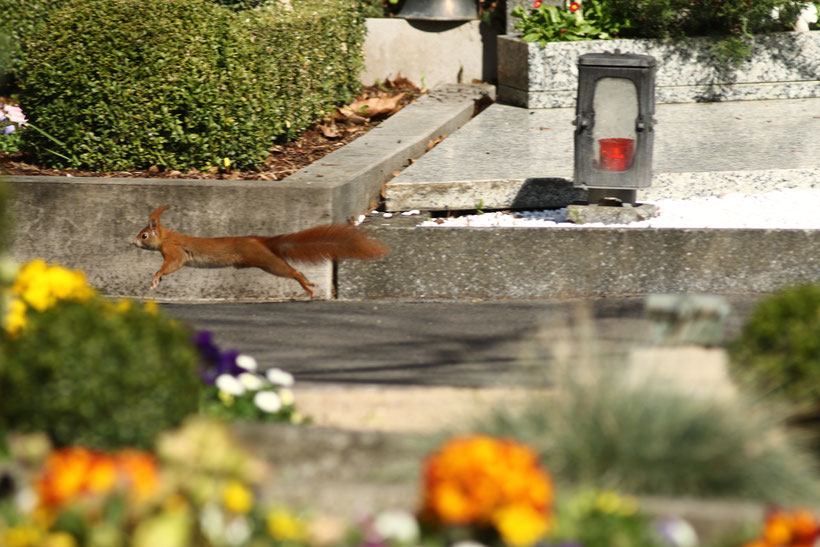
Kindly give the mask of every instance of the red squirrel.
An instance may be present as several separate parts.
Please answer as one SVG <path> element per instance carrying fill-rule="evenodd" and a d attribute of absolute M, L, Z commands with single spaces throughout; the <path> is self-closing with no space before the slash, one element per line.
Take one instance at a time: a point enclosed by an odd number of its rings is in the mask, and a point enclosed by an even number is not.
<path fill-rule="evenodd" d="M 297 232 L 270 237 L 254 236 L 207 238 L 184 235 L 165 228 L 160 224 L 159 217 L 169 206 L 161 206 L 151 213 L 148 226 L 139 232 L 133 243 L 139 248 L 160 251 L 164 259 L 161 267 L 152 278 L 151 288 L 155 289 L 164 275 L 170 274 L 184 266 L 208 268 L 230 267 L 241 268 L 257 267 L 271 274 L 296 280 L 309 295 L 313 298 L 315 284 L 310 282 L 298 271 L 289 265 L 286 260 L 313 263 L 344 258 L 367 259 L 381 258 L 387 254 L 388 249 L 352 225 L 338 224 L 327 224 Z"/>

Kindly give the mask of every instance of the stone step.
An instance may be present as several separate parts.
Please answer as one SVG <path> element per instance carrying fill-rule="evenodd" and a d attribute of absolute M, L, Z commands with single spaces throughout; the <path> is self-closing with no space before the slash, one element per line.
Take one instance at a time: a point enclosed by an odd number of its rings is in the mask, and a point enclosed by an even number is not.
<path fill-rule="evenodd" d="M 820 98 L 756 101 L 657 105 L 653 165 L 653 183 L 650 188 L 638 191 L 638 200 L 663 199 L 715 195 L 731 192 L 757 193 L 784 188 L 808 188 L 820 185 L 820 166 L 815 148 L 820 140 Z M 565 206 L 573 201 L 585 199 L 585 192 L 572 187 L 573 169 L 573 108 L 531 110 L 495 103 L 386 184 L 386 207 L 387 211 L 548 208 Z"/>

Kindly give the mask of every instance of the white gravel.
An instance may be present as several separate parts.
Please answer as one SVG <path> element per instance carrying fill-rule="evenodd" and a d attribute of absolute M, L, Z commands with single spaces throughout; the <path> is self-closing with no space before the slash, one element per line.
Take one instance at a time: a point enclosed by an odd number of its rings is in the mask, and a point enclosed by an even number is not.
<path fill-rule="evenodd" d="M 507 213 L 496 212 L 439 219 L 423 222 L 421 226 L 464 227 L 580 227 L 677 228 L 709 228 L 820 229 L 820 189 L 791 189 L 751 195 L 734 193 L 718 196 L 677 200 L 661 200 L 648 202 L 658 206 L 658 216 L 649 220 L 617 225 L 613 224 L 589 224 L 579 225 L 566 222 L 566 208 L 554 210 L 526 211 Z"/>

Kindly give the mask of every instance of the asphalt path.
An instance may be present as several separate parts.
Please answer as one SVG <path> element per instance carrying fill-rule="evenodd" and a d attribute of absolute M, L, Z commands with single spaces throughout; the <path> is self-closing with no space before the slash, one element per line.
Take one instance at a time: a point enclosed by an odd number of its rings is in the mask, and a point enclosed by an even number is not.
<path fill-rule="evenodd" d="M 620 342 L 641 340 L 647 331 L 643 297 L 572 300 L 496 301 L 300 301 L 261 303 L 161 304 L 164 311 L 196 330 L 209 330 L 221 349 L 234 349 L 256 357 L 262 368 L 279 367 L 292 372 L 300 383 L 322 384 L 441 385 L 472 387 L 524 385 L 549 381 L 547 369 L 558 352 L 575 351 L 592 345 L 610 348 L 599 351 L 612 351 Z M 737 331 L 749 309 L 759 296 L 728 296 L 732 310 L 726 329 L 727 337 Z"/>

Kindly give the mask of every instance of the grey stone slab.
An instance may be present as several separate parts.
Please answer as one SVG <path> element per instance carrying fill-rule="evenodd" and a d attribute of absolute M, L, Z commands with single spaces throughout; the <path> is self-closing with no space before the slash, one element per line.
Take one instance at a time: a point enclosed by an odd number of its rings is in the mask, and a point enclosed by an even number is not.
<path fill-rule="evenodd" d="M 716 61 L 710 53 L 716 40 L 709 38 L 687 38 L 682 40 L 628 39 L 549 43 L 544 46 L 534 43 L 524 43 L 516 36 L 500 36 L 498 42 L 499 70 L 499 97 L 501 101 L 529 108 L 569 107 L 574 105 L 577 89 L 577 59 L 580 54 L 619 50 L 624 53 L 637 53 L 651 55 L 657 59 L 656 98 L 659 103 L 672 102 L 752 100 L 820 96 L 820 31 L 804 32 L 790 32 L 756 36 L 752 39 L 751 56 L 738 66 Z"/>
<path fill-rule="evenodd" d="M 820 98 L 780 100 L 657 105 L 652 187 L 639 191 L 639 200 L 712 195 L 733 191 L 753 193 L 781 188 L 815 187 L 820 181 L 816 148 L 820 138 Z M 495 103 L 388 183 L 386 204 L 387 210 L 430 209 L 473 209 L 480 200 L 484 208 L 509 208 L 558 207 L 582 198 L 583 194 L 571 187 L 573 172 L 573 109 L 525 109 Z"/>
<path fill-rule="evenodd" d="M 466 297 L 497 299 L 559 298 L 609 296 L 657 293 L 747 293 L 770 292 L 789 284 L 820 281 L 820 230 L 683 229 L 573 228 L 402 228 L 380 227 L 373 231 L 392 251 L 390 257 L 374 262 L 349 262 L 340 264 L 337 293 L 340 298 L 443 298 Z"/>
<path fill-rule="evenodd" d="M 368 210 L 379 198 L 383 183 L 417 156 L 423 155 L 432 140 L 452 132 L 473 116 L 476 100 L 493 92 L 488 86 L 447 86 L 437 89 L 402 110 L 362 137 L 282 181 L 175 180 L 162 179 L 7 176 L 15 193 L 10 209 L 16 220 L 10 248 L 11 256 L 21 262 L 37 258 L 84 270 L 91 284 L 107 296 L 152 297 L 164 301 L 277 300 L 306 297 L 304 292 L 295 281 L 276 278 L 257 269 L 229 269 L 209 270 L 185 268 L 166 277 L 156 291 L 150 291 L 150 280 L 162 262 L 160 254 L 136 249 L 130 242 L 147 223 L 149 212 L 162 205 L 173 206 L 161 219 L 170 228 L 186 234 L 208 237 L 242 235 L 273 235 L 292 232 L 327 222 L 343 222 Z M 317 286 L 317 298 L 333 297 L 333 265 L 328 263 L 310 266 L 296 265 Z"/>

